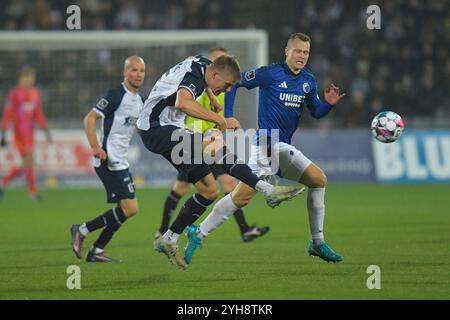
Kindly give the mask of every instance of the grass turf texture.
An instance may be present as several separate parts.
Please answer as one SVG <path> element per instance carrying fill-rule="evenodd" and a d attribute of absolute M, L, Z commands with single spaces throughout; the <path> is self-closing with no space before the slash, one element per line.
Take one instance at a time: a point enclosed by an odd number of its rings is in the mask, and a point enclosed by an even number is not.
<path fill-rule="evenodd" d="M 167 189 L 139 189 L 140 213 L 123 226 L 107 248 L 106 254 L 123 262 L 106 264 L 93 264 L 76 259 L 71 250 L 69 228 L 71 224 L 89 220 L 108 209 L 108 205 L 104 203 L 104 191 L 99 189 L 43 190 L 44 202 L 32 203 L 24 189 L 9 189 L 0 205 L 0 299 L 429 299 L 450 299 L 450 214 L 450 187 L 446 185 L 391 185 L 333 184 L 327 189 L 325 235 L 332 247 L 344 256 L 344 262 L 337 264 L 327 263 L 306 253 L 309 231 L 306 207 L 306 194 L 275 209 L 267 207 L 262 197 L 258 195 L 245 210 L 248 222 L 271 226 L 271 231 L 265 236 L 250 243 L 243 243 L 233 218 L 206 239 L 187 271 L 181 271 L 169 263 L 166 257 L 152 250 L 153 235 L 158 227 Z M 81 290 L 67 290 L 67 266 L 75 264 L 81 267 Z M 367 290 L 366 281 L 369 276 L 366 272 L 368 265 L 378 265 L 381 269 L 381 290 Z M 85 244 L 85 252 L 98 236 L 98 231 L 89 236 Z M 182 235 L 179 248 L 184 248 L 187 238 Z"/>

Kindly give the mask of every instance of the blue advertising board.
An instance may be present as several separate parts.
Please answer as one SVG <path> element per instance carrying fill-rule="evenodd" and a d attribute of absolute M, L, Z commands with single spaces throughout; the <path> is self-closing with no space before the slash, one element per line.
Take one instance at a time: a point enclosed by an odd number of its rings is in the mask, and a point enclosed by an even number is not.
<path fill-rule="evenodd" d="M 339 181 L 346 182 L 350 181 L 361 182 L 371 182 L 375 181 L 375 173 L 372 155 L 371 141 L 373 138 L 368 130 L 357 129 L 353 130 L 307 130 L 303 129 L 295 134 L 291 143 L 304 153 L 304 155 L 317 164 L 326 174 L 329 181 Z"/>
<path fill-rule="evenodd" d="M 374 140 L 372 143 L 373 151 L 373 156 L 377 180 L 383 182 L 450 182 L 450 130 L 406 130 L 399 140 L 390 144 L 379 143 Z"/>
<path fill-rule="evenodd" d="M 330 182 L 371 182 L 394 183 L 450 183 L 450 130 L 415 130 L 407 128 L 398 141 L 389 144 L 381 143 L 374 139 L 369 130 L 361 129 L 322 130 L 302 129 L 294 134 L 292 144 L 323 169 Z M 73 131 L 56 132 L 53 144 L 48 145 L 41 141 L 36 150 L 38 181 L 47 185 L 74 186 L 101 185 L 91 166 L 91 153 L 82 130 Z M 169 186 L 176 180 L 177 172 L 164 158 L 148 151 L 143 145 L 139 136 L 135 134 L 128 156 L 135 182 L 140 186 Z M 20 158 L 11 147 L 0 149 L 0 176 L 4 176 L 10 168 L 20 164 Z M 17 179 L 13 184 L 24 185 L 24 179 Z M 248 149 L 249 145 L 239 146 Z"/>
<path fill-rule="evenodd" d="M 430 183 L 439 182 L 450 183 L 450 130 L 405 130 L 404 134 L 396 142 L 388 144 L 382 143 L 374 139 L 369 130 L 362 129 L 320 130 L 315 130 L 302 129 L 294 134 L 292 144 L 323 169 L 330 182 L 391 182 L 396 183 L 423 182 Z M 167 161 L 160 156 L 148 152 L 136 136 L 134 148 L 137 157 L 131 156 L 131 164 L 133 172 L 144 177 L 149 184 L 170 184 L 176 177 L 176 172 Z"/>

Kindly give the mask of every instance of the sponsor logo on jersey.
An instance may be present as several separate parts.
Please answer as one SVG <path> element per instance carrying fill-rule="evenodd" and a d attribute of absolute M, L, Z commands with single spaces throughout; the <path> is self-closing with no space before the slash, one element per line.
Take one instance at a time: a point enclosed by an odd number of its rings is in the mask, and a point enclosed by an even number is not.
<path fill-rule="evenodd" d="M 304 84 L 303 82 L 303 90 L 305 93 L 309 93 L 310 91 L 310 87 L 309 83 L 305 82 Z"/>
<path fill-rule="evenodd" d="M 124 125 L 127 126 L 132 126 L 136 125 L 136 123 L 138 119 L 139 118 L 135 117 L 129 116 L 130 117 L 126 117 L 125 120 Z"/>
<path fill-rule="evenodd" d="M 279 99 L 284 102 L 284 105 L 288 107 L 301 107 L 304 102 L 305 96 L 291 93 L 280 93 Z"/>
<path fill-rule="evenodd" d="M 100 99 L 96 105 L 96 106 L 98 109 L 103 110 L 108 106 L 109 102 L 109 101 L 104 98 Z"/>
<path fill-rule="evenodd" d="M 278 86 L 278 87 L 283 88 L 287 89 L 285 88 L 287 88 L 287 84 L 286 81 L 284 81 L 279 85 Z"/>
<path fill-rule="evenodd" d="M 247 81 L 251 81 L 251 80 L 255 79 L 255 70 L 249 70 L 251 71 L 247 71 L 244 76 Z"/>
<path fill-rule="evenodd" d="M 194 93 L 192 94 L 197 95 L 196 89 L 197 90 L 196 86 L 194 84 L 190 84 L 189 87 L 189 89 Z"/>

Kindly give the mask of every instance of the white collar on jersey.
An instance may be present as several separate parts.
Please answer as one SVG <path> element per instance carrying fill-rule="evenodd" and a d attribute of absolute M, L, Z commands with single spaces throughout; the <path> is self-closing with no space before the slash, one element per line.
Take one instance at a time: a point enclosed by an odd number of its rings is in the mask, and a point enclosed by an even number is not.
<path fill-rule="evenodd" d="M 122 83 L 121 83 L 126 92 L 127 92 L 132 95 L 136 95 L 140 94 L 138 92 L 134 93 L 129 90 L 124 83 L 123 81 Z"/>

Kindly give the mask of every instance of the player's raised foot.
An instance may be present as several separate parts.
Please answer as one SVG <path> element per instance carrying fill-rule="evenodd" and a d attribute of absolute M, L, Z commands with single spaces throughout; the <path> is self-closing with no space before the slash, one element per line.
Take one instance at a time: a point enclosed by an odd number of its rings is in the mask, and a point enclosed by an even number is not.
<path fill-rule="evenodd" d="M 83 254 L 82 252 L 83 242 L 85 238 L 85 236 L 84 236 L 80 233 L 79 228 L 80 225 L 75 224 L 73 225 L 72 225 L 70 229 L 72 246 L 73 251 L 75 254 L 77 258 L 81 259 Z"/>
<path fill-rule="evenodd" d="M 159 252 L 163 252 L 159 249 L 162 241 L 162 235 L 159 231 L 159 230 L 155 233 L 154 237 L 153 246 L 155 251 Z"/>
<path fill-rule="evenodd" d="M 308 254 L 311 256 L 316 256 L 328 262 L 339 262 L 343 261 L 343 257 L 332 250 L 330 246 L 325 242 L 321 242 L 320 244 L 314 244 L 312 240 L 309 242 L 308 249 Z"/>
<path fill-rule="evenodd" d="M 193 256 L 195 252 L 201 245 L 202 239 L 197 236 L 198 231 L 199 227 L 195 225 L 192 225 L 187 228 L 187 230 L 186 234 L 188 238 L 188 242 L 185 249 L 184 259 L 187 264 L 191 264 Z"/>
<path fill-rule="evenodd" d="M 263 227 L 251 226 L 251 228 L 247 231 L 241 234 L 243 242 L 250 242 L 255 239 L 264 235 L 267 234 L 270 229 L 270 227 L 268 226 Z"/>
<path fill-rule="evenodd" d="M 180 256 L 179 251 L 178 245 L 174 244 L 170 244 L 163 241 L 163 237 L 160 237 L 154 241 L 154 250 L 160 253 L 163 253 L 168 257 L 171 262 L 172 263 L 176 265 L 182 269 L 186 269 L 186 264 L 183 258 Z"/>
<path fill-rule="evenodd" d="M 161 253 L 162 251 L 163 253 L 163 241 L 162 236 L 160 236 L 158 237 L 156 233 L 154 239 L 153 244 L 154 250 Z"/>
<path fill-rule="evenodd" d="M 156 240 L 162 237 L 162 235 L 159 230 L 155 233 L 154 238 L 154 240 Z"/>
<path fill-rule="evenodd" d="M 302 193 L 305 189 L 305 187 L 301 186 L 274 186 L 274 187 L 271 193 L 266 195 L 265 196 L 267 204 L 271 207 L 274 208 L 279 205 L 284 201 L 290 200 Z"/>
<path fill-rule="evenodd" d="M 115 262 L 115 260 L 109 257 L 105 256 L 103 251 L 99 252 L 96 252 L 95 248 L 88 251 L 88 253 L 86 259 L 87 262 Z"/>

